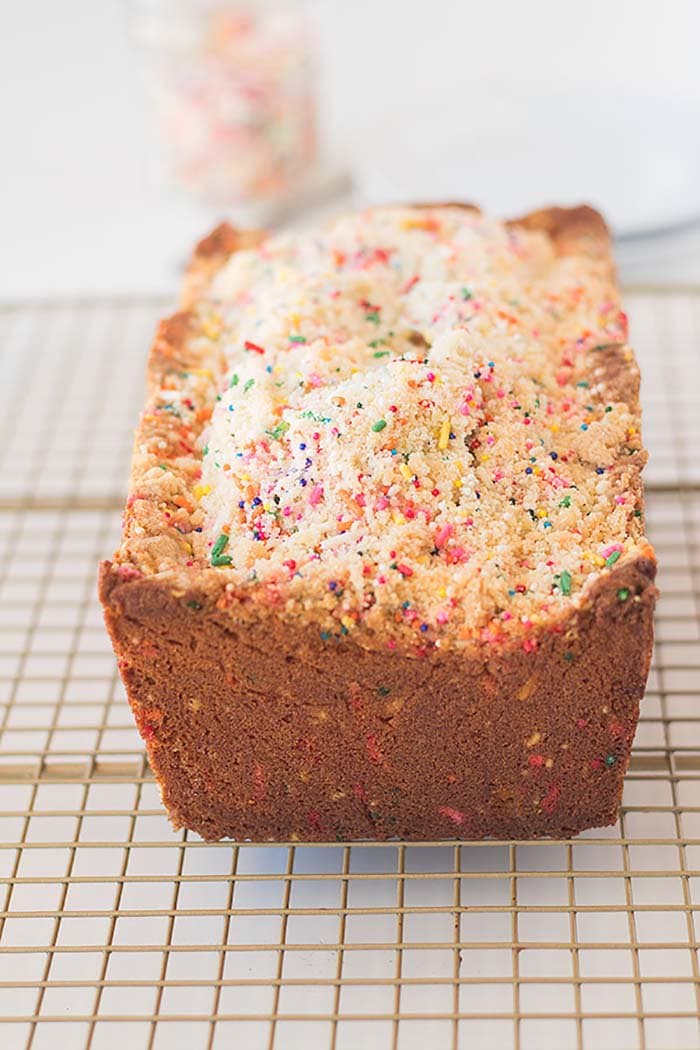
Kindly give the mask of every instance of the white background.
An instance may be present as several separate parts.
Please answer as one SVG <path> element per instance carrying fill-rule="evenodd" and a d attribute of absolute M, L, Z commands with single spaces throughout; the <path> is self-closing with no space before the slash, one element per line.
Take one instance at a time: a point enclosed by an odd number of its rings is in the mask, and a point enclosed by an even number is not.
<path fill-rule="evenodd" d="M 0 182 L 0 295 L 4 298 L 66 294 L 171 291 L 189 246 L 214 218 L 171 189 L 160 171 L 136 53 L 128 37 L 130 5 L 124 0 L 2 0 L 0 34 L 0 120 L 2 131 Z M 469 2 L 390 0 L 318 0 L 313 4 L 320 45 L 323 125 L 327 156 L 362 177 L 382 163 L 382 129 L 399 127 L 420 158 L 420 125 L 427 110 L 432 133 L 451 140 L 465 131 L 505 88 L 518 96 L 539 92 L 554 101 L 574 91 L 590 100 L 587 139 L 595 143 L 596 126 L 612 96 L 635 98 L 643 115 L 647 99 L 676 100 L 684 106 L 700 103 L 696 53 L 700 32 L 700 5 L 691 0 L 590 0 L 585 4 L 548 0 L 521 3 L 493 0 L 486 5 Z M 620 247 L 623 278 L 700 280 L 700 232 L 685 232 Z M 666 123 L 654 110 L 643 140 L 652 161 L 668 138 Z M 699 148 L 700 120 L 680 122 L 678 137 L 686 151 Z M 614 176 L 626 159 L 601 139 L 600 165 Z M 568 149 L 553 141 L 545 159 L 555 166 Z M 486 206 L 498 207 L 499 193 L 486 191 L 479 194 Z M 430 178 L 430 149 L 420 176 Z M 516 170 L 504 185 L 519 186 Z M 570 135 L 563 102 L 562 130 Z M 462 196 L 471 197 L 468 173 Z"/>

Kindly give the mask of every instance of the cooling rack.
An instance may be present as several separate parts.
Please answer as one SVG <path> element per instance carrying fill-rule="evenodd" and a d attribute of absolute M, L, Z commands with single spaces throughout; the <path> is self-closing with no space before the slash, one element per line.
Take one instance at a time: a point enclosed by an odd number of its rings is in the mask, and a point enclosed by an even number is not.
<path fill-rule="evenodd" d="M 626 295 L 644 377 L 645 435 L 653 456 L 647 472 L 649 529 L 661 563 L 656 651 L 618 825 L 563 842 L 281 845 L 209 844 L 168 826 L 122 691 L 95 598 L 95 566 L 116 544 L 133 424 L 140 401 L 145 349 L 165 302 L 136 300 L 17 304 L 1 308 L 0 472 L 0 1046 L 5 1050 L 151 1050 L 418 1050 L 607 1050 L 698 1050 L 700 988 L 700 710 L 700 290 L 636 288 Z"/>

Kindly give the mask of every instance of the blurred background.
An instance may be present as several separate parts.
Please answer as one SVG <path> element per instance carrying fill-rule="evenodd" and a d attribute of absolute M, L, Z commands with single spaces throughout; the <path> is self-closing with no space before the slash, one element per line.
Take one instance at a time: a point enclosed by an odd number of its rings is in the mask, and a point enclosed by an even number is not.
<path fill-rule="evenodd" d="M 0 206 L 0 296 L 5 299 L 82 294 L 171 292 L 191 243 L 224 214 L 240 222 L 305 223 L 322 211 L 368 201 L 411 199 L 471 199 L 498 213 L 513 214 L 542 204 L 587 199 L 603 208 L 622 239 L 617 252 L 624 280 L 700 281 L 700 78 L 696 54 L 700 31 L 700 5 L 693 0 L 589 0 L 585 5 L 539 0 L 526 4 L 495 0 L 486 5 L 463 0 L 310 0 L 308 4 L 268 0 L 229 4 L 221 0 L 27 0 L 3 6 L 0 40 L 2 155 Z"/>

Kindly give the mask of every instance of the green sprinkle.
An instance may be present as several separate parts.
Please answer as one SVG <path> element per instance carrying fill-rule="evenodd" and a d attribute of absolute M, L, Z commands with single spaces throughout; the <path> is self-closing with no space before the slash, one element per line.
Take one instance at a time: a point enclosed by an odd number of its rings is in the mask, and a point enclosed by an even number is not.
<path fill-rule="evenodd" d="M 363 407 L 363 403 L 358 401 L 356 404 L 356 408 L 358 409 L 362 409 Z"/>
<path fill-rule="evenodd" d="M 381 432 L 387 425 L 386 420 L 382 419 L 376 421 L 376 422 L 372 424 L 371 428 L 373 432 Z"/>
<path fill-rule="evenodd" d="M 290 424 L 285 421 L 280 421 L 274 428 L 266 430 L 265 433 L 276 440 L 280 440 L 289 428 Z"/>
<path fill-rule="evenodd" d="M 466 287 L 462 287 L 460 291 L 461 297 L 463 301 L 468 301 L 473 298 L 473 294 L 471 290 Z"/>
<path fill-rule="evenodd" d="M 641 510 L 637 509 L 635 509 L 634 513 L 634 517 L 639 518 L 641 518 L 642 514 Z"/>
<path fill-rule="evenodd" d="M 186 603 L 188 608 L 195 610 L 201 610 L 202 606 L 201 603 L 194 599 L 190 600 Z"/>
<path fill-rule="evenodd" d="M 618 551 L 614 551 L 606 558 L 605 563 L 606 567 L 610 567 L 615 564 L 620 557 L 622 552 Z"/>
<path fill-rule="evenodd" d="M 570 651 L 568 651 L 564 653 L 564 658 L 568 663 L 573 662 L 574 658 L 574 653 Z"/>
<path fill-rule="evenodd" d="M 159 468 L 164 471 L 168 471 L 168 466 L 164 464 L 159 464 Z"/>
<path fill-rule="evenodd" d="M 382 358 L 388 356 L 390 356 L 390 351 L 376 351 L 373 355 L 374 358 Z"/>
<path fill-rule="evenodd" d="M 613 411 L 612 406 L 606 406 L 605 410 L 605 413 L 609 413 Z"/>
<path fill-rule="evenodd" d="M 370 322 L 376 325 L 380 325 L 380 318 L 379 311 L 375 309 L 376 310 L 372 310 L 365 314 L 365 319 Z"/>
<path fill-rule="evenodd" d="M 620 601 L 625 602 L 629 597 L 630 591 L 626 588 L 622 588 L 617 591 L 617 596 Z"/>
<path fill-rule="evenodd" d="M 559 507 L 563 507 L 568 508 L 571 504 L 571 499 L 570 495 L 566 495 L 559 503 Z"/>
<path fill-rule="evenodd" d="M 231 557 L 223 554 L 229 542 L 229 535 L 222 533 L 213 545 L 210 558 L 212 566 L 216 567 L 229 565 L 233 562 Z"/>
<path fill-rule="evenodd" d="M 302 335 L 289 335 L 289 341 L 296 344 L 306 344 L 306 337 Z"/>
<path fill-rule="evenodd" d="M 579 388 L 588 388 L 590 384 L 589 385 L 589 381 L 580 381 L 575 385 Z"/>
<path fill-rule="evenodd" d="M 255 379 L 250 377 L 245 383 L 243 387 L 244 394 L 246 393 L 252 388 L 255 383 Z"/>
<path fill-rule="evenodd" d="M 203 456 L 205 456 L 207 455 L 209 451 L 209 447 L 208 444 L 204 446 L 203 451 Z"/>
<path fill-rule="evenodd" d="M 612 754 L 608 754 L 605 759 L 605 765 L 609 768 L 615 765 L 617 761 L 616 755 Z"/>
<path fill-rule="evenodd" d="M 387 696 L 390 692 L 391 691 L 389 687 L 383 685 L 378 687 L 378 691 L 379 695 L 383 696 Z"/>
<path fill-rule="evenodd" d="M 571 593 L 571 587 L 572 579 L 571 575 L 567 570 L 563 570 L 559 578 L 559 587 L 562 594 L 568 597 Z"/>
<path fill-rule="evenodd" d="M 234 373 L 231 378 L 230 385 L 229 383 L 230 388 L 237 386 L 239 382 L 239 377 L 237 373 Z"/>

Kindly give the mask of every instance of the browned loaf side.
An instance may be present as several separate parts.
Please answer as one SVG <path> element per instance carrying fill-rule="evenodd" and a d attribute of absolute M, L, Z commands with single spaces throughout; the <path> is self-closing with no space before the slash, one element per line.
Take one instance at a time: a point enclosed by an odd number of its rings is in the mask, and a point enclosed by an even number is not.
<path fill-rule="evenodd" d="M 121 548 L 100 570 L 100 597 L 128 697 L 171 820 L 208 838 L 309 841 L 397 838 L 408 840 L 561 837 L 615 821 L 651 658 L 656 558 L 641 534 L 643 450 L 627 449 L 623 487 L 634 499 L 634 537 L 591 570 L 568 602 L 570 584 L 554 586 L 555 606 L 523 629 L 511 619 L 501 628 L 434 628 L 410 641 L 398 614 L 330 631 L 318 600 L 282 602 L 272 584 L 242 585 L 229 565 L 212 564 L 206 507 L 202 498 L 202 445 L 229 366 L 209 310 L 202 310 L 214 280 L 237 250 L 254 247 L 263 237 L 222 227 L 198 246 L 185 284 L 183 312 L 161 323 L 149 360 L 149 401 L 139 427 Z M 584 208 L 544 210 L 514 221 L 511 227 L 547 238 L 555 255 L 594 260 L 614 283 L 607 229 L 597 212 Z M 624 339 L 595 347 L 587 363 L 589 379 L 639 415 L 637 367 Z M 187 411 L 161 412 L 163 386 L 190 407 Z"/>

